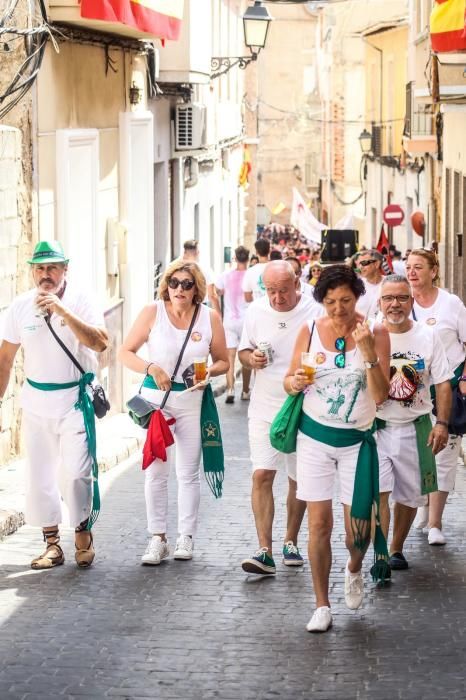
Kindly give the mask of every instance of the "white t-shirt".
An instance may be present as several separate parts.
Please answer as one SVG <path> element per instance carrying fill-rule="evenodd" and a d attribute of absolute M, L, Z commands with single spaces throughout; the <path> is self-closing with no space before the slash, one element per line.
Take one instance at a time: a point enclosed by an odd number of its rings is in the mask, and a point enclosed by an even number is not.
<path fill-rule="evenodd" d="M 6 313 L 3 326 L 3 339 L 13 344 L 21 344 L 24 351 L 24 367 L 25 377 L 40 383 L 66 383 L 79 380 L 81 375 L 52 335 L 43 318 L 38 312 L 35 302 L 38 293 L 37 289 L 33 289 L 15 298 Z M 66 414 L 75 405 L 78 395 L 78 388 L 61 389 L 54 391 L 45 391 L 33 388 L 25 379 L 20 399 L 22 408 L 32 413 L 50 418 L 57 418 Z M 64 324 L 64 320 L 56 314 L 52 314 L 51 325 L 57 334 L 86 371 L 95 372 L 97 368 L 96 353 L 80 343 L 74 333 Z M 62 300 L 64 306 L 88 325 L 104 327 L 104 318 L 94 304 L 84 293 L 73 289 L 67 284 Z"/>
<path fill-rule="evenodd" d="M 466 342 L 466 310 L 462 301 L 456 296 L 442 289 L 438 289 L 438 297 L 432 306 L 425 308 L 414 302 L 414 317 L 419 323 L 434 327 L 444 347 L 449 363 L 450 370 L 455 370 L 465 359 L 464 343 Z"/>
<path fill-rule="evenodd" d="M 300 300 L 293 310 L 286 312 L 277 312 L 270 305 L 268 297 L 261 298 L 250 304 L 246 312 L 243 332 L 238 350 L 255 349 L 260 342 L 268 342 L 272 345 L 273 357 L 273 363 L 256 372 L 248 413 L 249 417 L 255 417 L 267 421 L 272 422 L 287 396 L 283 386 L 283 381 L 291 361 L 295 342 L 298 333 L 303 324 L 308 320 L 324 313 L 323 308 L 312 301 L 309 297 L 301 296 Z"/>
<path fill-rule="evenodd" d="M 364 279 L 363 280 L 366 291 L 366 293 L 359 298 L 356 304 L 356 309 L 359 313 L 363 314 L 366 319 L 372 319 L 377 316 L 378 308 L 377 304 L 380 292 L 381 282 L 373 284 Z"/>
<path fill-rule="evenodd" d="M 405 261 L 396 259 L 392 261 L 393 269 L 393 273 L 399 275 L 406 276 L 406 274 Z"/>
<path fill-rule="evenodd" d="M 247 271 L 234 269 L 223 273 L 218 278 L 216 282 L 216 286 L 219 290 L 223 290 L 224 308 L 224 314 L 223 321 L 225 326 L 233 325 L 243 320 L 248 304 L 245 300 L 242 288 L 242 282 Z"/>
<path fill-rule="evenodd" d="M 377 410 L 377 416 L 392 423 L 401 424 L 410 422 L 419 416 L 430 413 L 432 409 L 432 403 L 430 395 L 430 385 L 448 381 L 452 375 L 443 345 L 438 340 L 435 330 L 422 324 L 414 322 L 412 329 L 403 333 L 390 333 L 391 348 L 389 397 Z"/>
<path fill-rule="evenodd" d="M 242 287 L 243 292 L 252 292 L 254 300 L 264 296 L 266 292 L 262 277 L 262 275 L 267 263 L 258 263 L 255 265 L 248 268 L 243 278 Z"/>

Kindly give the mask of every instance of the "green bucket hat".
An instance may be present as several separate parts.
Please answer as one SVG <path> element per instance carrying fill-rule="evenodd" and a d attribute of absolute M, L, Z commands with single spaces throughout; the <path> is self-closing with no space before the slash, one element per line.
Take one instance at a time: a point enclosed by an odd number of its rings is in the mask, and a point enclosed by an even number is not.
<path fill-rule="evenodd" d="M 40 241 L 35 247 L 32 258 L 26 262 L 30 264 L 57 263 L 67 264 L 69 260 L 65 255 L 61 243 L 57 241 Z"/>

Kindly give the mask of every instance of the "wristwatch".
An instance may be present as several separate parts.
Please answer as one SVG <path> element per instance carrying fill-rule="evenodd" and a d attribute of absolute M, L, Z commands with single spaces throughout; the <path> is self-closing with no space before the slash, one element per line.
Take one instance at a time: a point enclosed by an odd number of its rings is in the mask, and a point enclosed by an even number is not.
<path fill-rule="evenodd" d="M 366 369 L 370 369 L 375 367 L 379 365 L 379 359 L 378 356 L 376 360 L 372 362 L 368 361 L 364 361 L 364 365 Z"/>
<path fill-rule="evenodd" d="M 459 379 L 460 382 L 466 382 L 466 375 L 462 375 Z"/>

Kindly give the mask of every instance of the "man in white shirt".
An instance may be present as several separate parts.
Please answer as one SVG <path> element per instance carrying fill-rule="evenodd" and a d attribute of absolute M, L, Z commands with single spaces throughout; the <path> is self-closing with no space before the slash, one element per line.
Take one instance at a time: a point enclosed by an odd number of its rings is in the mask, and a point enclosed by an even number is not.
<path fill-rule="evenodd" d="M 250 304 L 252 301 L 265 295 L 265 287 L 263 281 L 263 272 L 269 260 L 270 250 L 270 243 L 268 239 L 257 239 L 254 245 L 259 261 L 257 264 L 247 270 L 243 280 L 242 287 L 244 294 L 245 301 Z"/>
<path fill-rule="evenodd" d="M 397 570 L 408 569 L 408 563 L 403 553 L 403 546 L 415 517 L 418 506 L 423 505 L 427 494 L 438 490 L 435 455 L 446 447 L 448 439 L 448 420 L 450 412 L 451 394 L 450 379 L 452 375 L 444 349 L 433 328 L 415 322 L 410 319 L 413 302 L 410 286 L 405 276 L 391 275 L 384 278 L 381 285 L 380 306 L 391 342 L 390 379 L 389 397 L 377 410 L 377 441 L 380 469 L 380 502 L 382 530 L 387 538 L 389 529 L 390 513 L 388 502 L 390 491 L 395 502 L 393 535 L 390 550 L 389 568 Z M 430 416 L 432 408 L 430 384 L 435 385 L 438 416 L 433 428 Z"/>
<path fill-rule="evenodd" d="M 217 311 L 221 316 L 221 309 L 215 286 L 215 278 L 214 273 L 211 268 L 203 265 L 199 261 L 200 255 L 198 241 L 193 239 L 191 239 L 184 242 L 182 259 L 186 261 L 195 262 L 201 270 L 206 280 L 207 288 L 207 294 L 206 301 L 208 301 L 211 307 Z"/>
<path fill-rule="evenodd" d="M 283 549 L 283 560 L 285 565 L 300 566 L 304 563 L 296 543 L 306 504 L 296 499 L 296 454 L 283 455 L 272 447 L 269 436 L 271 424 L 287 397 L 282 383 L 290 362 L 297 333 L 304 323 L 321 312 L 318 304 L 298 292 L 299 282 L 291 265 L 285 261 L 274 261 L 267 265 L 263 274 L 266 296 L 255 301 L 250 305 L 246 313 L 243 333 L 239 347 L 239 357 L 242 365 L 256 372 L 248 413 L 250 450 L 253 471 L 252 484 L 252 505 L 260 549 L 251 557 L 242 562 L 243 571 L 265 575 L 276 574 L 276 569 L 272 551 L 272 533 L 274 506 L 273 483 L 277 469 L 284 463 L 288 473 L 287 526 Z M 264 342 L 268 343 L 271 360 L 258 347 Z"/>
<path fill-rule="evenodd" d="M 69 511 L 71 526 L 75 527 L 76 563 L 80 568 L 89 568 L 95 556 L 91 527 L 98 510 L 98 491 L 95 453 L 87 437 L 87 429 L 92 434 L 94 427 L 94 414 L 87 393 L 97 363 L 95 353 L 107 349 L 108 338 L 103 319 L 87 296 L 66 284 L 68 261 L 59 242 L 40 241 L 29 263 L 35 288 L 15 298 L 6 313 L 3 329 L 3 340 L 0 346 L 0 405 L 7 388 L 15 356 L 21 345 L 24 353 L 24 368 L 26 379 L 21 393 L 22 426 L 27 456 L 26 521 L 29 525 L 42 527 L 47 550 L 31 562 L 32 569 L 50 569 L 64 563 L 64 555 L 60 545 L 59 526 L 62 519 L 61 500 L 65 502 Z M 80 373 L 51 333 L 48 323 L 86 371 L 85 376 Z"/>
<path fill-rule="evenodd" d="M 371 319 L 376 317 L 378 310 L 378 302 L 380 287 L 383 277 L 381 268 L 383 256 L 375 250 L 363 251 L 357 258 L 356 264 L 359 269 L 360 276 L 363 280 L 365 287 L 365 294 L 359 297 L 356 307 L 357 311 L 365 316 L 366 319 Z"/>

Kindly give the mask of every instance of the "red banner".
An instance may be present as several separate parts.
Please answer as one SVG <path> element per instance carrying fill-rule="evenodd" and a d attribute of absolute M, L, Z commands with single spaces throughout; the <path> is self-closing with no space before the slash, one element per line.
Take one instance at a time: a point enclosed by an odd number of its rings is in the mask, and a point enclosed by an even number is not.
<path fill-rule="evenodd" d="M 137 29 L 154 37 L 171 40 L 178 40 L 180 32 L 183 8 L 183 0 L 139 0 L 81 0 L 81 16 L 85 18 L 123 24 Z"/>

